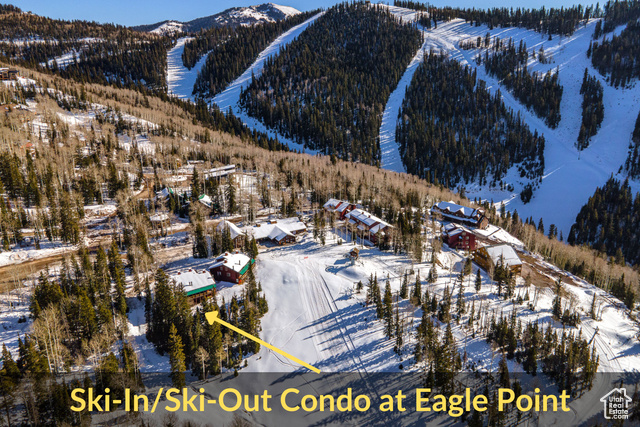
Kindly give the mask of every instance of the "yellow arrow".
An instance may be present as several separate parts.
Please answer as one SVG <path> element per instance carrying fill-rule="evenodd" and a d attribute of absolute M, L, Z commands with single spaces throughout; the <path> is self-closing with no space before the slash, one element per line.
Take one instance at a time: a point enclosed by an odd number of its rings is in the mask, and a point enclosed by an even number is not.
<path fill-rule="evenodd" d="M 212 326 L 215 321 L 250 339 L 262 345 L 295 362 L 303 366 L 316 373 L 320 373 L 319 369 L 309 364 L 262 340 L 222 320 L 218 316 L 218 311 L 206 312 L 205 316 L 207 320 Z"/>

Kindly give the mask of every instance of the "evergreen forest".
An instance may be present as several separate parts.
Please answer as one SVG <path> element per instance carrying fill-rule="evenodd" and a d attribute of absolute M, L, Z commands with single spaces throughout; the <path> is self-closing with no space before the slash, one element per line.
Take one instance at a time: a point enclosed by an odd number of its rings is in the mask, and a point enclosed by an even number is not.
<path fill-rule="evenodd" d="M 267 61 L 262 75 L 254 79 L 241 95 L 241 104 L 250 115 L 258 118 L 269 127 L 298 143 L 327 154 L 335 154 L 341 158 L 377 165 L 380 159 L 378 135 L 384 108 L 391 91 L 395 88 L 407 65 L 420 45 L 420 34 L 415 28 L 402 24 L 385 9 L 367 6 L 363 3 L 342 3 L 330 9 L 276 57 Z"/>

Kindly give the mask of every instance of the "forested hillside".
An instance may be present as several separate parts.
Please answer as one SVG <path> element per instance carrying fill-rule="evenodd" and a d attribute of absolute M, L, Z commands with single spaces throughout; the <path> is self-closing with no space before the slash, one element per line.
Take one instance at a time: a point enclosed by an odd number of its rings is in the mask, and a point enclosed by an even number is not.
<path fill-rule="evenodd" d="M 77 61 L 61 69 L 52 64 L 51 70 L 59 72 L 62 76 L 72 78 L 80 82 L 89 82 L 103 84 L 112 84 L 118 87 L 134 88 L 138 86 L 146 88 L 152 91 L 166 92 L 166 70 L 167 66 L 166 53 L 171 46 L 171 40 L 166 38 L 147 41 L 140 41 L 132 38 L 123 42 L 107 42 L 91 44 L 84 47 Z"/>
<path fill-rule="evenodd" d="M 617 26 L 625 24 L 640 17 L 640 1 L 636 0 L 609 0 L 604 6 L 604 24 L 598 23 L 594 34 L 594 38 L 599 38 L 604 33 L 612 32 Z"/>
<path fill-rule="evenodd" d="M 555 34 L 567 36 L 573 34 L 577 27 L 592 17 L 598 16 L 600 10 L 591 6 L 586 7 L 579 5 L 568 8 L 542 8 L 538 9 L 512 8 L 469 9 L 450 7 L 439 7 L 425 3 L 410 1 L 395 0 L 394 5 L 427 12 L 421 19 L 421 24 L 429 29 L 433 25 L 437 25 L 435 21 L 449 21 L 456 18 L 460 18 L 474 25 L 486 25 L 491 29 L 498 27 L 520 27 L 551 35 Z"/>
<path fill-rule="evenodd" d="M 589 75 L 586 68 L 583 79 L 580 92 L 583 96 L 582 105 L 582 122 L 578 137 L 577 146 L 580 151 L 589 146 L 589 140 L 597 133 L 604 118 L 603 89 L 602 84 L 594 77 Z"/>
<path fill-rule="evenodd" d="M 570 244 L 586 244 L 615 258 L 617 263 L 627 262 L 633 264 L 640 264 L 640 194 L 633 194 L 628 182 L 621 183 L 612 177 L 602 188 L 598 188 L 595 193 L 581 210 L 577 217 L 568 240 Z"/>
<path fill-rule="evenodd" d="M 199 34 L 196 38 L 185 45 L 183 56 L 183 64 L 189 68 L 193 67 L 203 54 L 208 54 L 206 62 L 198 74 L 193 93 L 203 97 L 212 97 L 221 91 L 232 81 L 239 76 L 276 37 L 291 28 L 303 22 L 318 11 L 302 13 L 286 19 L 272 23 L 266 23 L 249 26 L 242 26 L 234 28 L 226 27 L 215 28 Z"/>
<path fill-rule="evenodd" d="M 576 223 L 572 227 L 568 240 L 570 244 L 584 244 L 611 256 L 611 262 L 620 265 L 630 264 L 636 267 L 640 262 L 640 193 L 633 194 L 628 182 L 621 183 L 612 177 L 607 182 L 602 188 L 597 188 L 596 192 L 582 208 L 576 219 Z M 629 307 L 633 307 L 637 297 L 638 290 L 621 280 L 612 283 L 608 290 L 615 296 L 619 298 Z"/>
<path fill-rule="evenodd" d="M 403 103 L 396 135 L 407 170 L 432 182 L 443 184 L 450 188 L 476 180 L 481 185 L 491 184 L 496 185 L 513 165 L 519 164 L 520 176 L 533 180 L 539 178 L 544 170 L 544 138 L 536 133 L 532 134 L 521 118 L 505 107 L 499 92 L 492 96 L 483 81 L 477 80 L 475 71 L 453 59 L 431 52 L 417 70 Z"/>
<path fill-rule="evenodd" d="M 486 50 L 483 61 L 487 72 L 501 79 L 502 84 L 512 92 L 520 102 L 529 107 L 540 117 L 545 119 L 547 125 L 553 128 L 557 127 L 561 118 L 560 104 L 562 97 L 563 88 L 558 82 L 558 70 L 541 75 L 537 72 L 529 73 L 527 66 L 529 55 L 526 44 L 522 42 L 517 47 L 511 38 L 505 45 L 503 40 L 495 39 L 491 48 Z M 531 52 L 534 57 L 537 53 Z"/>
<path fill-rule="evenodd" d="M 241 104 L 249 114 L 260 119 L 269 127 L 305 146 L 328 154 L 333 152 L 343 158 L 373 164 L 379 163 L 379 147 L 378 136 L 382 113 L 390 93 L 396 86 L 406 67 L 420 45 L 420 35 L 416 29 L 400 23 L 385 9 L 367 6 L 363 3 L 337 5 L 329 10 L 276 57 L 268 62 L 262 75 L 251 82 L 241 95 Z"/>
<path fill-rule="evenodd" d="M 634 179 L 640 178 L 640 112 L 636 118 L 634 130 L 631 137 L 631 143 L 629 149 L 629 154 L 625 163 L 625 169 L 629 174 L 630 177 Z"/>
<path fill-rule="evenodd" d="M 0 53 L 6 60 L 33 68 L 46 68 L 52 72 L 84 82 L 91 82 L 132 88 L 139 87 L 154 91 L 166 91 L 166 53 L 171 44 L 171 39 L 138 32 L 119 26 L 82 21 L 61 21 L 22 12 L 8 7 L 0 15 Z M 55 58 L 66 55 L 76 59 L 67 64 L 59 66 Z"/>
<path fill-rule="evenodd" d="M 615 87 L 625 87 L 637 80 L 640 76 L 640 23 L 636 22 L 630 22 L 627 26 L 619 35 L 615 35 L 610 38 L 605 37 L 601 43 L 594 41 L 590 52 L 593 65 L 601 74 L 609 77 L 609 83 Z"/>

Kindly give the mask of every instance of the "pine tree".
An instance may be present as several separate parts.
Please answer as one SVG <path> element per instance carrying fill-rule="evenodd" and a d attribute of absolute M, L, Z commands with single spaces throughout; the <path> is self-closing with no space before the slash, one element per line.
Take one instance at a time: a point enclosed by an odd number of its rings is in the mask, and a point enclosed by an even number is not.
<path fill-rule="evenodd" d="M 499 363 L 498 372 L 498 382 L 502 388 L 510 388 L 510 379 L 508 367 L 506 359 L 504 353 Z"/>
<path fill-rule="evenodd" d="M 250 244 L 250 248 L 249 252 L 250 256 L 252 259 L 256 259 L 258 256 L 258 250 L 257 243 L 255 237 L 252 236 Z"/>
<path fill-rule="evenodd" d="M 208 258 L 208 247 L 203 225 L 201 221 L 198 221 L 195 227 L 194 237 L 193 252 L 193 256 L 196 258 Z"/>
<path fill-rule="evenodd" d="M 405 272 L 402 283 L 400 293 L 400 298 L 405 299 L 407 298 L 408 294 L 408 274 Z"/>
<path fill-rule="evenodd" d="M 416 306 L 417 306 L 421 305 L 422 295 L 421 287 L 421 283 L 419 275 L 416 275 L 416 279 L 411 299 L 411 302 Z"/>
<path fill-rule="evenodd" d="M 197 169 L 194 165 L 193 173 L 191 189 L 191 200 L 193 201 L 197 201 L 201 195 L 201 191 L 202 185 L 200 181 L 199 174 Z"/>
<path fill-rule="evenodd" d="M 464 313 L 465 313 L 466 309 L 464 297 L 464 288 L 462 282 L 461 282 L 459 287 L 458 289 L 458 293 L 456 302 L 456 306 L 457 320 L 459 323 L 459 321 Z"/>
<path fill-rule="evenodd" d="M 390 283 L 388 279 L 385 286 L 385 290 L 383 304 L 383 314 L 386 325 L 386 330 L 385 328 L 387 338 L 390 339 L 393 335 L 393 305 Z"/>
<path fill-rule="evenodd" d="M 480 292 L 482 285 L 482 280 L 481 276 L 480 269 L 478 269 L 476 274 L 475 283 L 475 288 L 476 292 Z"/>
<path fill-rule="evenodd" d="M 227 184 L 227 195 L 228 209 L 227 213 L 232 214 L 236 213 L 238 209 L 236 198 L 236 191 L 233 179 L 230 175 Z"/>
<path fill-rule="evenodd" d="M 116 241 L 113 238 L 108 254 L 109 266 L 109 270 L 111 277 L 115 284 L 115 293 L 113 302 L 116 313 L 126 316 L 127 306 L 125 295 L 125 275 L 124 266 L 121 259 Z"/>
<path fill-rule="evenodd" d="M 172 386 L 180 390 L 186 385 L 185 374 L 186 368 L 185 357 L 182 340 L 178 333 L 174 324 L 171 324 L 169 331 L 168 344 L 171 372 Z"/>

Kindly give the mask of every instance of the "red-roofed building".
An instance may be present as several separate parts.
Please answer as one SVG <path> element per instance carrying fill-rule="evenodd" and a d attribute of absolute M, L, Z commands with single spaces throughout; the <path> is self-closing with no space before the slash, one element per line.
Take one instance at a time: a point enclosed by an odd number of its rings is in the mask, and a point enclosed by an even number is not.
<path fill-rule="evenodd" d="M 444 229 L 442 236 L 443 242 L 447 244 L 450 248 L 458 250 L 474 251 L 477 247 L 476 242 L 476 237 L 474 233 L 464 227 L 452 224 L 447 224 Z"/>

